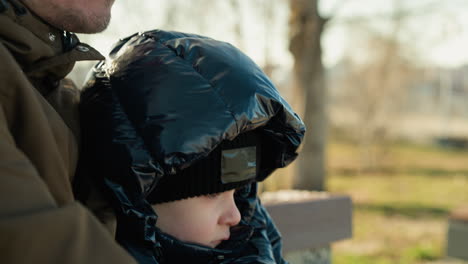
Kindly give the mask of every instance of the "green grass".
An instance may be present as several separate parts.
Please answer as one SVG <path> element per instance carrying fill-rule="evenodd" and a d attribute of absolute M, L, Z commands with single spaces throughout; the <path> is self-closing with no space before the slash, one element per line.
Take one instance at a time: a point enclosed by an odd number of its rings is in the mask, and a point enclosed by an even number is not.
<path fill-rule="evenodd" d="M 442 149 L 435 147 L 401 143 L 391 145 L 377 170 L 369 171 L 361 170 L 360 149 L 351 143 L 330 143 L 328 151 L 329 171 L 327 187 L 330 192 L 347 194 L 352 197 L 354 205 L 353 229 L 353 238 L 333 244 L 333 264 L 371 264 L 466 263 L 464 262 L 448 262 L 444 260 L 447 218 L 451 210 L 459 206 L 468 204 L 468 151 Z"/>
<path fill-rule="evenodd" d="M 358 209 L 369 211 L 380 211 L 381 213 L 392 214 L 401 213 L 410 216 L 432 216 L 436 217 L 444 216 L 447 212 L 455 207 L 468 202 L 468 177 L 461 175 L 454 175 L 439 177 L 433 177 L 429 175 L 409 174 L 399 174 L 397 175 L 370 175 L 348 176 L 331 175 L 327 181 L 328 189 L 332 192 L 345 193 L 351 195 Z"/>
<path fill-rule="evenodd" d="M 358 146 L 348 141 L 330 141 L 327 149 L 328 171 L 326 186 L 329 192 L 346 194 L 352 197 L 354 207 L 353 214 L 353 238 L 333 244 L 333 264 L 427 264 L 464 264 L 468 262 L 446 260 L 445 255 L 447 220 L 450 211 L 459 206 L 468 205 L 468 151 L 446 149 L 428 145 L 420 145 L 401 142 L 387 145 L 385 149 L 376 148 L 381 156 L 375 158 L 379 165 L 371 170 L 362 165 L 365 160 L 361 154 L 365 152 Z M 290 188 L 291 178 L 295 171 L 295 167 L 291 166 L 286 169 L 279 170 L 262 185 L 263 190 L 272 190 Z"/>
<path fill-rule="evenodd" d="M 385 255 L 377 256 L 356 255 L 350 254 L 336 254 L 333 258 L 333 263 L 360 264 L 407 264 L 423 262 L 427 262 L 434 261 L 442 257 L 439 252 L 431 247 L 415 246 L 407 249 L 401 257 Z"/>

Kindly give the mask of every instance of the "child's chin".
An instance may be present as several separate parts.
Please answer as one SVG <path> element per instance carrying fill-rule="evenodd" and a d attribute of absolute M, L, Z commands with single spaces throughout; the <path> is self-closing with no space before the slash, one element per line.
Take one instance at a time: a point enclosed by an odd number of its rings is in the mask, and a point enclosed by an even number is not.
<path fill-rule="evenodd" d="M 207 246 L 212 248 L 216 248 L 217 246 L 221 244 L 222 240 L 217 240 L 219 241 L 214 241 L 209 243 Z"/>

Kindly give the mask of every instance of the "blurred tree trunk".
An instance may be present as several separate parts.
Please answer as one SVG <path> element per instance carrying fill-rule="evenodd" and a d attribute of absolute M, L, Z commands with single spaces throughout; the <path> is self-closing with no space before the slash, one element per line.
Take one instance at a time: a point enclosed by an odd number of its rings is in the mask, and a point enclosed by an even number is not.
<path fill-rule="evenodd" d="M 325 154 L 327 123 L 327 116 L 326 112 L 327 100 L 327 92 L 324 75 L 324 68 L 322 62 L 321 35 L 327 20 L 319 15 L 318 10 L 318 0 L 290 0 L 290 44 L 289 48 L 294 58 L 293 76 L 294 89 L 296 89 L 296 96 L 304 101 L 304 112 L 303 116 L 307 129 L 301 152 L 298 159 L 298 172 L 295 176 L 293 184 L 293 188 L 297 189 L 314 190 L 325 190 L 324 182 L 326 173 L 325 166 Z"/>

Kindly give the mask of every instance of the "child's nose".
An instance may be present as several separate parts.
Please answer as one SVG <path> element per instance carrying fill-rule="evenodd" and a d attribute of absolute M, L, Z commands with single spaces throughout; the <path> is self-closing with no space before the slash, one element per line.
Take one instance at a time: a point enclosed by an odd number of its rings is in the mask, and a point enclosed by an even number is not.
<path fill-rule="evenodd" d="M 232 226 L 236 225 L 240 222 L 241 218 L 240 212 L 236 205 L 233 196 L 229 201 L 225 211 L 223 215 L 220 220 L 221 224 Z"/>

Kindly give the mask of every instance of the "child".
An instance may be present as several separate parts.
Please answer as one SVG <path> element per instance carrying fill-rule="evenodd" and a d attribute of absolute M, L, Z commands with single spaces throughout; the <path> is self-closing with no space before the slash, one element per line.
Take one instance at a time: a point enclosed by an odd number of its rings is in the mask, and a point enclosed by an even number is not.
<path fill-rule="evenodd" d="M 163 177 L 158 183 L 155 188 L 147 197 L 147 201 L 152 204 L 159 217 L 156 226 L 166 233 L 175 237 L 180 240 L 199 244 L 214 248 L 230 238 L 230 228 L 240 223 L 240 213 L 234 201 L 234 194 L 236 189 L 240 190 L 254 180 L 256 175 L 256 144 L 258 140 L 253 132 L 247 132 L 238 136 L 232 141 L 227 141 L 216 148 L 207 156 L 172 177 Z"/>
<path fill-rule="evenodd" d="M 110 53 L 110 59 L 97 65 L 91 73 L 82 96 L 81 110 L 83 133 L 83 160 L 80 175 L 93 178 L 100 184 L 112 203 L 117 219 L 116 239 L 141 263 L 284 263 L 281 254 L 281 240 L 278 232 L 257 196 L 257 181 L 263 180 L 277 168 L 285 166 L 294 160 L 305 130 L 303 123 L 282 98 L 274 86 L 260 69 L 246 56 L 232 45 L 197 35 L 156 30 L 130 36 L 118 42 Z"/>

